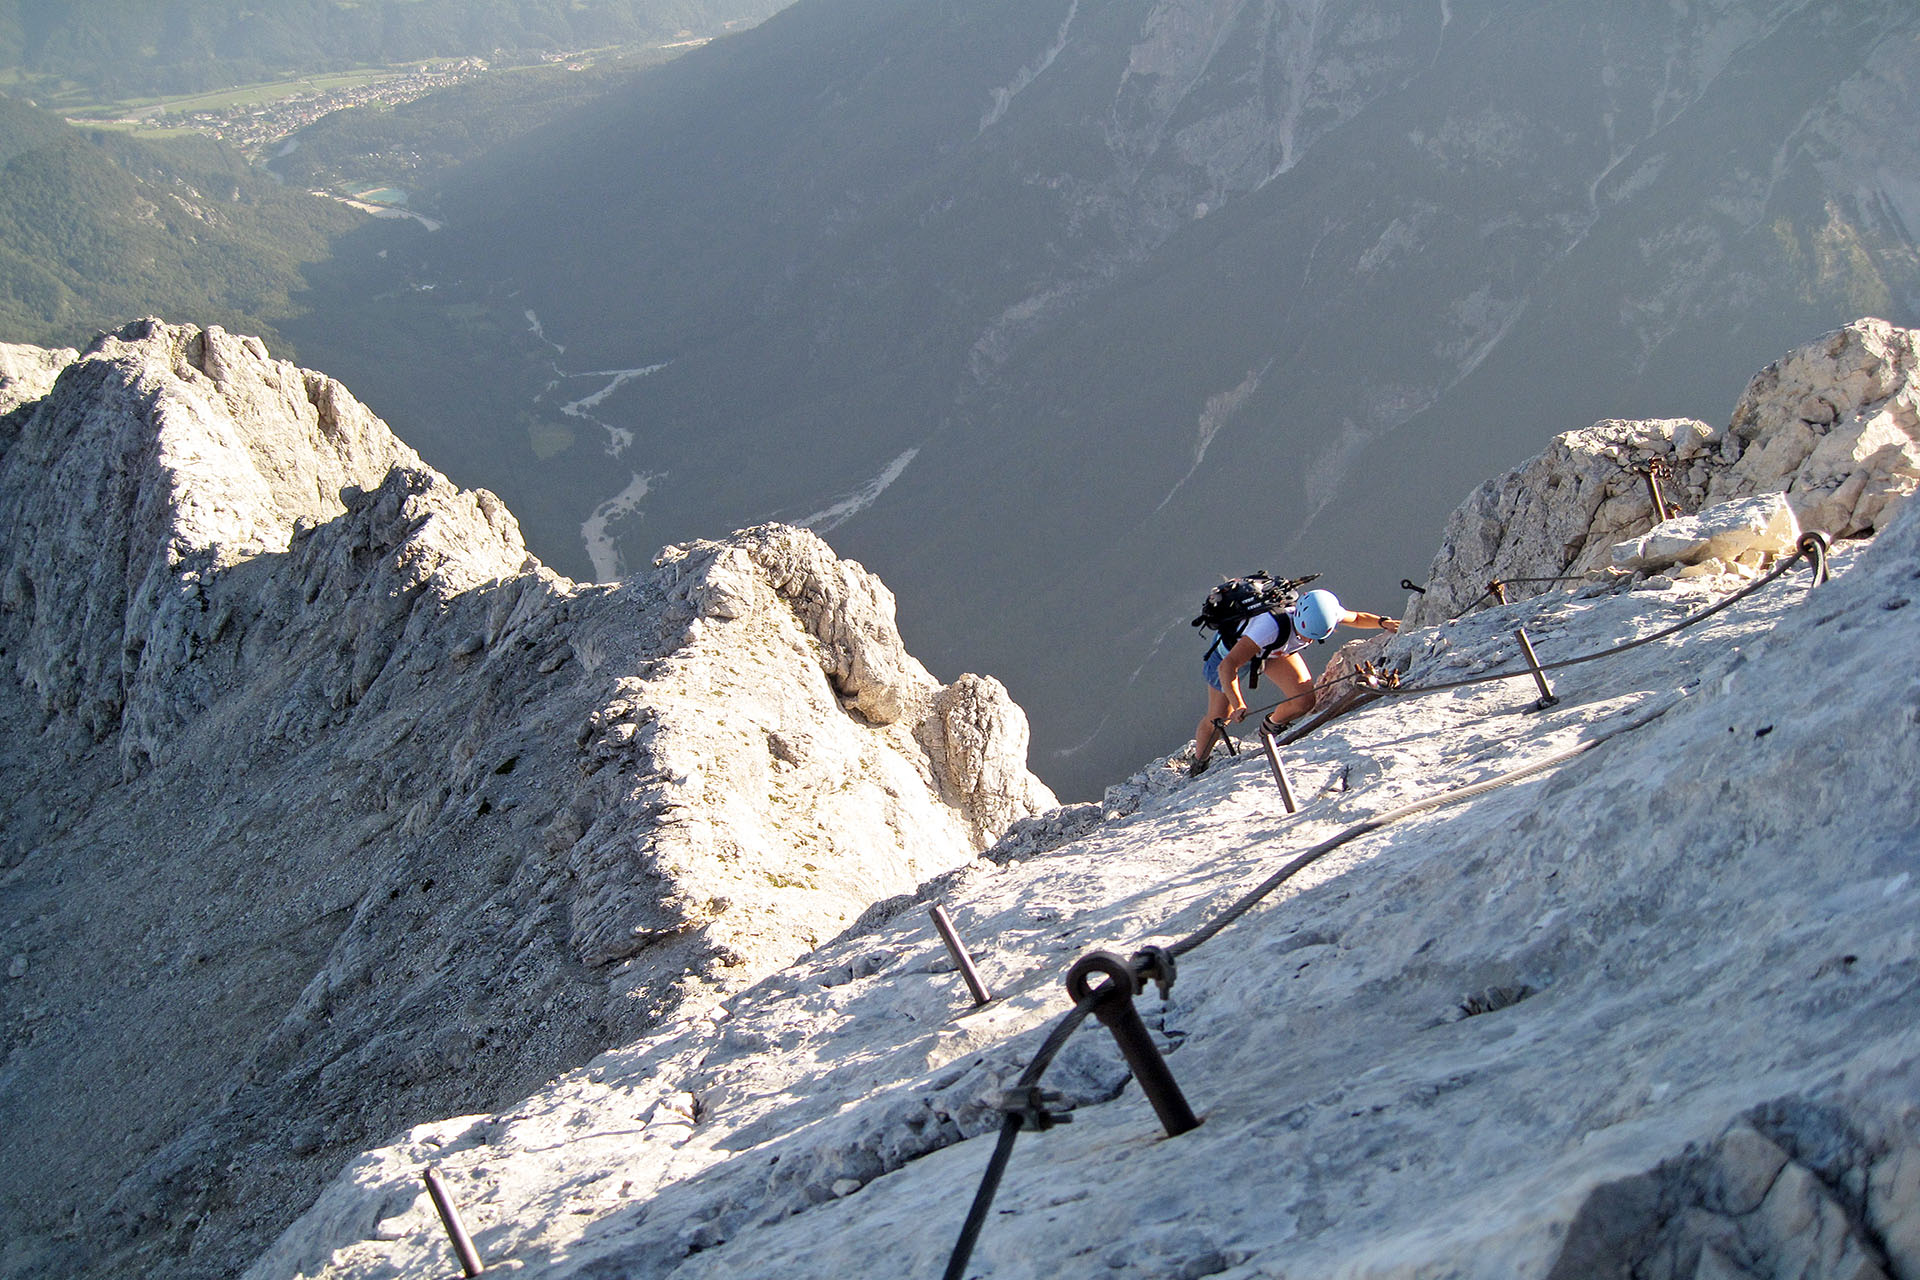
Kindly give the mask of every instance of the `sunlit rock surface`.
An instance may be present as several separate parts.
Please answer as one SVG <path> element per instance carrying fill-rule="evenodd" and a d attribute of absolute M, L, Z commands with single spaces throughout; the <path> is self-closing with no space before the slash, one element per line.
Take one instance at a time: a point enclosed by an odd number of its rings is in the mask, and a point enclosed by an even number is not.
<path fill-rule="evenodd" d="M 1450 517 L 1422 594 L 1408 608 L 1410 622 L 1442 621 L 1485 596 L 1490 580 L 1504 580 L 1516 596 L 1551 589 L 1550 579 L 1608 566 L 1613 546 L 1644 534 L 1658 521 L 1645 468 L 1654 463 L 1663 500 L 1687 513 L 1756 494 L 1784 493 L 1800 526 L 1842 539 L 1877 530 L 1920 484 L 1920 333 L 1864 318 L 1788 354 L 1755 376 L 1724 429 L 1693 420 L 1608 421 L 1558 436 L 1539 456 L 1482 486 Z"/>

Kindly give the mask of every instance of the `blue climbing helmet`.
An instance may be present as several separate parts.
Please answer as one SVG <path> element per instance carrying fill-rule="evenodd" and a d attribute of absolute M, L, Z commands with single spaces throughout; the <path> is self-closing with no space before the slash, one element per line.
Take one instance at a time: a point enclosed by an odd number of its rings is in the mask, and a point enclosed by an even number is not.
<path fill-rule="evenodd" d="M 1300 635 L 1315 641 L 1323 641 L 1331 634 L 1344 616 L 1345 610 L 1335 595 L 1327 590 L 1318 589 L 1307 592 L 1300 598 L 1291 611 L 1293 623 Z"/>

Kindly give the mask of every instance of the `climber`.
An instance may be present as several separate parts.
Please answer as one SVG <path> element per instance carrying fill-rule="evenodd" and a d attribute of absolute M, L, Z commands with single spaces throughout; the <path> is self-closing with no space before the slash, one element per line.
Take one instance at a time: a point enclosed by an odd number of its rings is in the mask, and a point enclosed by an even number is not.
<path fill-rule="evenodd" d="M 1310 643 L 1324 641 L 1338 625 L 1398 632 L 1399 620 L 1378 614 L 1346 610 L 1330 591 L 1313 589 L 1288 604 L 1278 603 L 1242 619 L 1223 619 L 1203 661 L 1203 671 L 1209 688 L 1207 708 L 1196 729 L 1190 775 L 1197 776 L 1206 770 L 1213 745 L 1225 734 L 1225 725 L 1241 721 L 1249 712 L 1239 685 L 1240 671 L 1252 663 L 1256 672 L 1267 676 L 1281 693 L 1281 701 L 1261 723 L 1263 732 L 1276 735 L 1287 723 L 1312 710 L 1315 696 L 1312 674 L 1298 653 Z"/>

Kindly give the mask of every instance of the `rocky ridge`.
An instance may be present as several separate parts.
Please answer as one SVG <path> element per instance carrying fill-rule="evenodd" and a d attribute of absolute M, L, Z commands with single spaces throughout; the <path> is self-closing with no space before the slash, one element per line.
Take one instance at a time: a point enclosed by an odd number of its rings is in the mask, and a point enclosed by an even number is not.
<path fill-rule="evenodd" d="M 1556 437 L 1547 449 L 1521 467 L 1484 484 L 1449 518 L 1423 593 L 1411 600 L 1405 615 L 1412 626 L 1441 622 L 1485 596 L 1490 579 L 1511 580 L 1512 595 L 1537 594 L 1551 585 L 1524 580 L 1575 577 L 1611 567 L 1612 547 L 1644 532 L 1655 517 L 1644 468 L 1659 467 L 1662 499 L 1689 512 L 1756 494 L 1783 493 L 1800 526 L 1843 539 L 1871 534 L 1920 483 L 1920 333 L 1867 317 L 1769 364 L 1749 385 L 1724 429 L 1691 419 L 1607 421 Z"/>
<path fill-rule="evenodd" d="M 334 380 L 270 358 L 257 339 L 145 321 L 78 352 L 0 351 L 0 652 L 14 677 L 0 691 L 9 792 L 1 802 L 8 979 L 0 993 L 10 1147 L 36 1154 L 0 1173 L 0 1269 L 9 1275 L 232 1274 L 305 1203 L 346 1153 L 420 1118 L 501 1104 L 675 1011 L 702 1008 L 842 931 L 871 901 L 968 860 L 1012 822 L 1054 803 L 1025 767 L 1026 720 L 995 681 L 971 676 L 942 687 L 903 648 L 886 588 L 808 532 L 775 526 L 664 550 L 651 569 L 615 586 L 580 586 L 541 567 L 496 498 L 447 483 Z"/>
<path fill-rule="evenodd" d="M 1190 781 L 1174 755 L 1109 791 L 1106 802 L 1026 820 L 983 858 L 871 911 L 855 930 L 719 1006 L 614 1050 L 503 1110 L 429 1123 L 358 1159 L 248 1273 L 251 1278 L 441 1276 L 454 1264 L 419 1174 L 441 1169 L 490 1268 L 550 1277 L 933 1275 L 946 1261 L 985 1165 L 996 1091 L 1012 1082 L 1066 1002 L 1060 979 L 1075 956 L 1182 938 L 1303 850 L 1402 807 L 1581 749 L 1538 775 L 1358 834 L 1181 962 L 1171 990 L 1135 1001 L 1203 1125 L 1167 1140 L 1097 1023 L 1074 1035 L 1046 1078 L 1075 1123 L 1020 1138 L 967 1274 L 1001 1277 L 1411 1276 L 1892 1277 L 1920 1273 L 1920 947 L 1913 926 L 1920 679 L 1920 505 L 1886 501 L 1870 534 L 1838 545 L 1832 583 L 1778 579 L 1693 627 L 1556 674 L 1557 705 L 1537 711 L 1525 677 L 1374 702 L 1286 749 L 1300 812 L 1286 814 L 1257 751 Z M 1390 638 L 1381 656 L 1414 686 L 1518 669 L 1510 631 L 1525 624 L 1548 662 L 1642 641 L 1754 584 L 1741 552 L 1692 574 L 1612 573 Z M 1645 534 L 1569 485 L 1553 501 L 1525 487 L 1539 460 L 1493 486 L 1611 561 L 1613 545 Z M 972 1008 L 919 905 L 943 902 L 970 942 L 995 1000 Z"/>

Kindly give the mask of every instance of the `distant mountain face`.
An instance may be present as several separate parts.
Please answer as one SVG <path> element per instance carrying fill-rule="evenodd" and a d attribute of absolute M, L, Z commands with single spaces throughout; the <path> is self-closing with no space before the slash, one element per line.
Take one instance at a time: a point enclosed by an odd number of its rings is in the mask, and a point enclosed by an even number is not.
<path fill-rule="evenodd" d="M 1920 321 L 1920 13 L 1905 3 L 1733 0 L 1679 5 L 1370 0 L 1261 4 L 1192 0 L 983 0 L 965 5 L 804 0 L 766 23 L 649 74 L 632 90 L 468 168 L 436 198 L 445 231 L 377 227 L 348 245 L 293 336 L 306 360 L 346 380 L 458 479 L 499 489 L 545 559 L 579 576 L 643 565 L 657 544 L 775 518 L 808 523 L 895 587 L 909 640 L 941 670 L 993 670 L 1033 716 L 1036 768 L 1064 793 L 1082 796 L 1183 737 L 1200 702 L 1193 605 L 1218 574 L 1319 571 L 1350 606 L 1397 613 L 1446 513 L 1482 476 L 1599 417 L 1717 415 L 1756 366 L 1860 314 Z"/>

